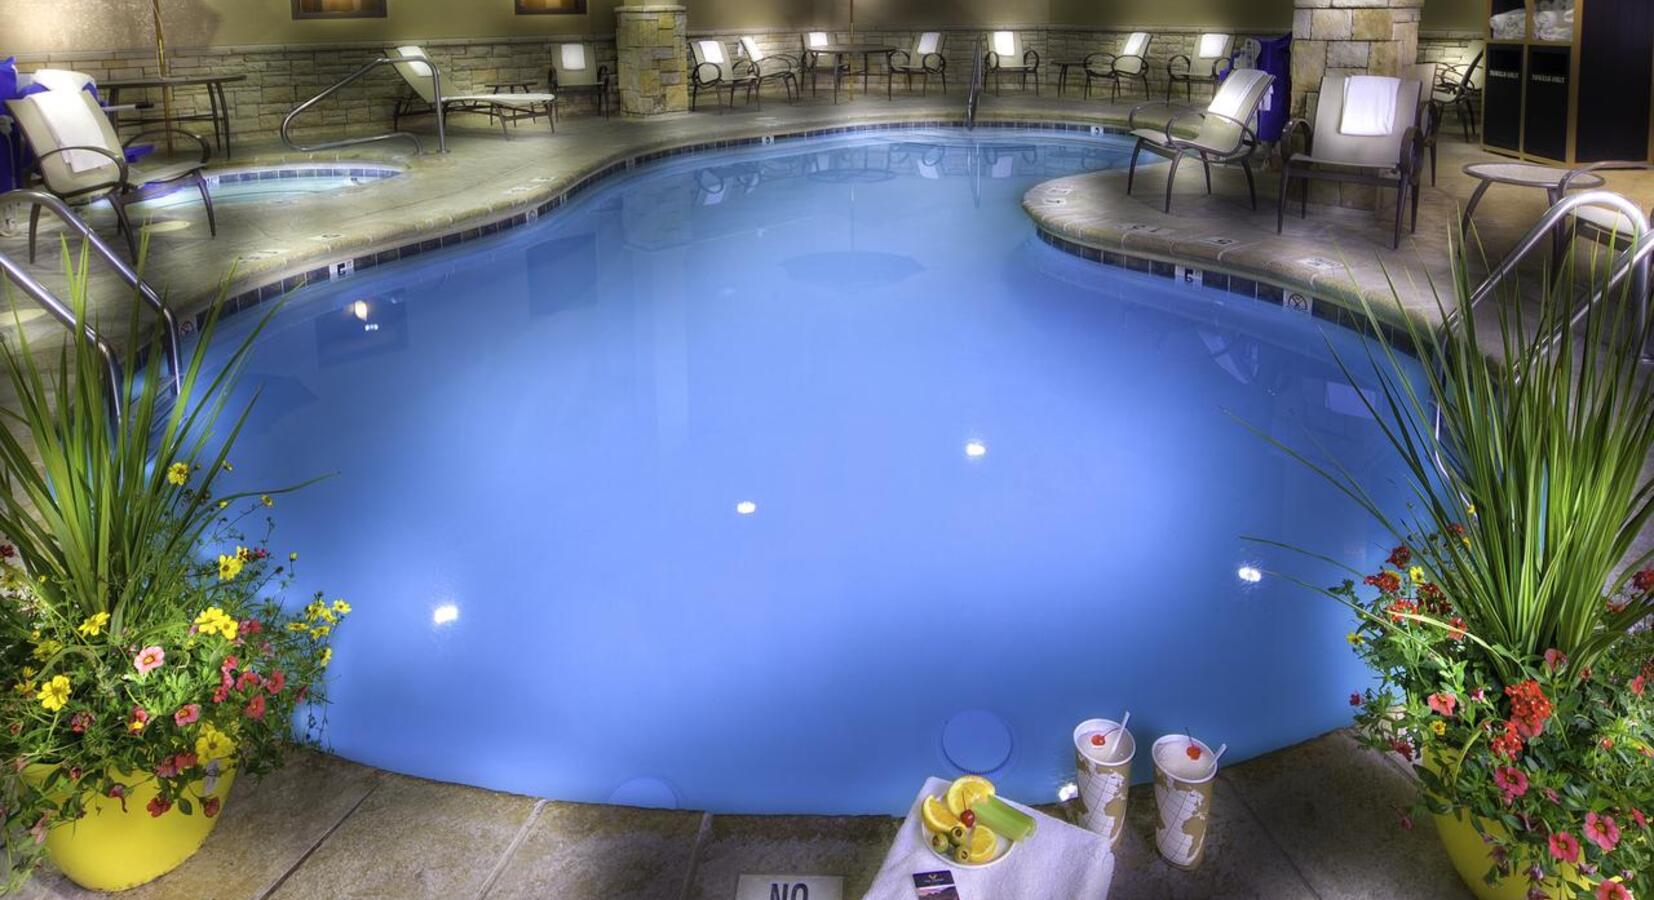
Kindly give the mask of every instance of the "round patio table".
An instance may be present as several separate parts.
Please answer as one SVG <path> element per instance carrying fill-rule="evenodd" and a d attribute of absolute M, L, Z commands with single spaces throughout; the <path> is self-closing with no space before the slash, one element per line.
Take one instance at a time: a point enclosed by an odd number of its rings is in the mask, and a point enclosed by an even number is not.
<path fill-rule="evenodd" d="M 880 44 L 846 43 L 835 43 L 807 48 L 812 52 L 833 54 L 835 61 L 835 73 L 846 65 L 848 57 L 859 54 L 863 57 L 863 69 L 862 73 L 864 94 L 869 92 L 869 82 L 872 56 L 876 54 L 887 55 L 898 48 Z M 837 98 L 838 78 L 835 74 L 835 103 Z"/>
<path fill-rule="evenodd" d="M 1075 68 L 1084 68 L 1085 62 L 1080 60 L 1065 60 L 1052 63 L 1058 68 L 1058 77 L 1057 88 L 1059 97 L 1064 94 L 1069 75 L 1069 70 Z"/>
<path fill-rule="evenodd" d="M 207 90 L 210 111 L 206 113 L 140 118 L 116 125 L 135 125 L 140 128 L 150 124 L 179 123 L 189 121 L 212 121 L 215 141 L 226 157 L 233 155 L 230 112 L 224 85 L 246 80 L 246 74 L 209 74 L 189 76 L 153 76 L 105 81 L 98 84 L 99 88 L 106 92 L 106 100 L 111 106 L 118 105 L 121 91 L 160 88 L 165 90 L 188 87 L 203 87 Z"/>
<path fill-rule="evenodd" d="M 1462 234 L 1468 235 L 1474 212 L 1483 196 L 1494 183 L 1546 190 L 1549 205 L 1554 205 L 1561 200 L 1561 183 L 1570 170 L 1533 164 L 1510 162 L 1467 163 L 1461 170 L 1479 182 L 1465 208 L 1461 225 Z M 1561 260 L 1566 241 L 1566 232 L 1563 223 L 1558 223 L 1552 234 L 1552 260 Z M 1586 173 L 1575 177 L 1570 184 L 1581 189 L 1592 189 L 1603 186 L 1606 182 L 1600 176 Z"/>

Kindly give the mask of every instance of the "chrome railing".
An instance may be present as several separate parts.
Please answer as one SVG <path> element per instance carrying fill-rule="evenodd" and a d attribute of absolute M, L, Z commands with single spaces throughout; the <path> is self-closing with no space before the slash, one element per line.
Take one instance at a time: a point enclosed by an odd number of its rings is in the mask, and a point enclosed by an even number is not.
<path fill-rule="evenodd" d="M 124 283 L 135 290 L 144 303 L 156 313 L 163 327 L 163 346 L 175 393 L 180 388 L 181 364 L 179 329 L 175 316 L 153 288 L 60 199 L 50 194 L 35 190 L 15 190 L 0 195 L 0 205 L 16 202 L 50 211 L 68 229 L 85 241 L 95 254 L 107 263 Z M 9 265 L 6 272 L 32 297 L 69 328 L 76 328 L 73 313 L 48 293 L 49 303 L 35 289 L 45 290 L 30 277 L 28 284 L 17 278 L 17 269 Z M 87 325 L 88 337 L 96 338 L 96 332 Z"/>
<path fill-rule="evenodd" d="M 301 145 L 291 135 L 294 119 L 330 96 L 382 66 L 406 63 L 422 63 L 429 69 L 432 86 L 433 108 L 437 125 L 439 152 L 447 153 L 441 77 L 438 67 L 426 57 L 415 57 L 381 57 L 369 62 L 313 97 L 299 104 L 285 117 L 280 129 L 281 141 L 291 149 L 300 152 L 312 152 L 390 140 L 405 139 L 412 142 L 416 153 L 423 153 L 423 146 L 418 137 L 410 132 L 395 130 L 381 134 L 328 141 L 310 145 Z"/>
<path fill-rule="evenodd" d="M 985 63 L 982 38 L 979 34 L 975 41 L 973 52 L 973 67 L 968 85 L 965 118 L 966 129 L 974 129 L 981 95 L 985 80 Z"/>
<path fill-rule="evenodd" d="M 74 312 L 28 272 L 23 266 L 0 252 L 0 271 L 49 314 L 72 331 L 80 330 L 84 340 L 96 350 L 103 359 L 109 383 L 107 395 L 113 416 L 118 428 L 124 416 L 121 367 L 113 347 L 89 324 L 78 320 Z"/>

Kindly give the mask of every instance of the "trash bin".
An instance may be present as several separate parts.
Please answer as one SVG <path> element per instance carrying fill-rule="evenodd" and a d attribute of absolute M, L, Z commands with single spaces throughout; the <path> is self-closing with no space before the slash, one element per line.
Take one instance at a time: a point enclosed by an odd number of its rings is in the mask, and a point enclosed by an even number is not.
<path fill-rule="evenodd" d="M 1269 92 L 1260 105 L 1258 116 L 1258 137 L 1263 142 L 1275 142 L 1279 140 L 1290 115 L 1291 95 L 1291 52 L 1292 34 L 1287 34 L 1275 39 L 1258 39 L 1260 50 L 1257 62 L 1258 69 L 1275 76 Z"/>

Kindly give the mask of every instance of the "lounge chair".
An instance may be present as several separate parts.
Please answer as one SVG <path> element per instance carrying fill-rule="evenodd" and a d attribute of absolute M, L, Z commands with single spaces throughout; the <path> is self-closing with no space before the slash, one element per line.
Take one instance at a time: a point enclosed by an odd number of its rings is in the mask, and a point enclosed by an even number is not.
<path fill-rule="evenodd" d="M 1480 95 L 1480 90 L 1475 83 L 1475 76 L 1486 52 L 1484 47 L 1467 63 L 1449 64 L 1438 67 L 1436 78 L 1432 85 L 1429 101 L 1436 108 L 1438 119 L 1448 106 L 1453 108 L 1459 118 L 1467 143 L 1474 139 L 1476 131 L 1475 101 Z"/>
<path fill-rule="evenodd" d="M 1186 156 L 1198 156 L 1205 172 L 1207 191 L 1211 190 L 1211 163 L 1239 164 L 1245 172 L 1252 209 L 1257 209 L 1255 185 L 1249 159 L 1260 143 L 1250 123 L 1274 80 L 1272 76 L 1257 69 L 1230 70 L 1205 111 L 1172 108 L 1170 102 L 1142 104 L 1131 111 L 1128 122 L 1136 141 L 1128 170 L 1127 193 L 1131 192 L 1139 155 L 1145 150 L 1172 160 L 1166 182 L 1165 211 L 1169 213 L 1173 186 L 1180 161 Z M 1153 106 L 1172 110 L 1163 122 L 1152 128 L 1138 126 L 1138 115 Z M 1179 126 L 1189 127 L 1198 116 L 1198 131 L 1191 137 L 1179 137 Z"/>
<path fill-rule="evenodd" d="M 134 260 L 138 253 L 137 236 L 126 210 L 130 205 L 192 187 L 199 191 L 207 216 L 210 233 L 216 237 L 216 220 L 209 187 L 201 172 L 210 158 L 210 149 L 204 137 L 177 128 L 157 127 L 128 137 L 127 145 L 156 134 L 172 133 L 191 139 L 199 145 L 200 160 L 140 167 L 127 162 L 124 147 L 99 102 L 91 93 L 81 90 L 49 90 L 7 102 L 7 109 L 35 154 L 34 169 L 45 189 L 71 205 L 83 206 L 101 199 L 109 200 Z M 34 262 L 40 207 L 30 210 L 29 259 Z"/>
<path fill-rule="evenodd" d="M 947 92 L 946 69 L 946 60 L 943 54 L 944 35 L 940 32 L 923 32 L 917 37 L 911 50 L 898 48 L 891 50 L 887 57 L 887 99 L 891 99 L 893 83 L 897 75 L 905 76 L 907 89 L 911 91 L 915 74 L 921 77 L 921 95 L 928 93 L 928 82 L 930 75 L 940 76 L 943 93 Z"/>
<path fill-rule="evenodd" d="M 714 39 L 697 39 L 689 41 L 691 79 L 690 111 L 696 110 L 698 95 L 703 91 L 711 90 L 716 96 L 727 87 L 729 98 L 728 104 L 731 108 L 737 88 L 745 88 L 749 104 L 756 94 L 759 81 L 756 70 L 749 61 L 732 59 L 721 42 Z M 720 112 L 725 108 L 720 100 Z"/>
<path fill-rule="evenodd" d="M 1215 97 L 1220 82 L 1226 73 L 1232 69 L 1233 35 L 1221 33 L 1203 33 L 1197 39 L 1194 59 L 1185 54 L 1174 55 L 1167 63 L 1168 79 L 1166 99 L 1171 100 L 1175 86 L 1180 83 L 1184 85 L 1186 100 L 1192 100 L 1192 84 L 1197 81 L 1211 84 Z"/>
<path fill-rule="evenodd" d="M 750 63 L 751 73 L 758 78 L 760 91 L 765 83 L 778 83 L 782 85 L 790 103 L 798 99 L 797 62 L 784 54 L 770 54 L 765 52 L 754 37 L 744 36 L 739 39 L 739 48 L 743 59 Z"/>
<path fill-rule="evenodd" d="M 1292 133 L 1302 132 L 1306 141 L 1305 152 L 1287 154 L 1281 178 L 1276 232 L 1283 229 L 1284 210 L 1290 185 L 1295 179 L 1304 182 L 1301 215 L 1307 216 L 1308 181 L 1323 180 L 1391 188 L 1397 191 L 1393 247 L 1398 248 L 1404 210 L 1411 194 L 1413 228 L 1417 225 L 1418 177 L 1424 149 L 1422 132 L 1416 126 L 1422 88 L 1418 80 L 1356 76 L 1328 75 L 1321 81 L 1313 129 L 1303 118 L 1289 121 L 1282 141 L 1289 140 Z"/>
<path fill-rule="evenodd" d="M 1420 83 L 1421 87 L 1421 103 L 1417 123 L 1425 149 L 1428 154 L 1430 167 L 1430 183 L 1433 188 L 1436 184 L 1439 136 L 1442 114 L 1442 109 L 1430 101 L 1429 92 L 1430 86 L 1436 83 L 1438 66 L 1434 63 L 1419 63 L 1406 69 L 1407 77 Z"/>
<path fill-rule="evenodd" d="M 835 104 L 843 81 L 850 73 L 849 61 L 840 61 L 836 56 L 822 49 L 832 45 L 831 37 L 827 32 L 811 31 L 801 36 L 800 71 L 809 77 L 812 88 L 812 96 L 816 96 L 818 91 L 818 78 L 825 74 L 832 78 Z"/>
<path fill-rule="evenodd" d="M 613 73 L 607 66 L 597 65 L 594 44 L 578 42 L 560 42 L 551 45 L 551 63 L 548 73 L 548 84 L 552 94 L 591 93 L 595 95 L 599 113 L 606 118 L 611 114 L 611 95 L 613 88 Z"/>
<path fill-rule="evenodd" d="M 509 137 L 508 123 L 537 119 L 544 114 L 555 132 L 556 95 L 552 93 L 531 92 L 527 93 L 507 93 L 444 95 L 440 99 L 443 116 L 458 112 L 478 113 L 499 121 L 503 136 Z M 393 128 L 399 128 L 401 119 L 422 115 L 436 114 L 438 102 L 433 85 L 434 64 L 419 45 L 397 47 L 386 55 L 406 60 L 395 64 L 395 68 L 411 89 L 411 93 L 399 100 L 393 112 Z"/>
<path fill-rule="evenodd" d="M 1127 38 L 1119 54 L 1103 51 L 1089 54 L 1082 63 L 1086 74 L 1085 97 L 1089 100 L 1093 81 L 1107 81 L 1111 83 L 1111 102 L 1118 99 L 1121 81 L 1135 78 L 1141 82 L 1145 101 L 1150 98 L 1147 76 L 1147 56 L 1152 36 L 1145 32 L 1132 32 Z"/>
<path fill-rule="evenodd" d="M 1024 46 L 1021 35 L 1017 31 L 1003 30 L 991 32 L 988 49 L 985 59 L 985 69 L 993 78 L 996 95 L 1001 92 L 1003 76 L 1008 73 L 1020 77 L 1022 89 L 1026 90 L 1029 77 L 1033 78 L 1036 96 L 1039 94 L 1040 64 L 1039 54 L 1034 50 Z"/>

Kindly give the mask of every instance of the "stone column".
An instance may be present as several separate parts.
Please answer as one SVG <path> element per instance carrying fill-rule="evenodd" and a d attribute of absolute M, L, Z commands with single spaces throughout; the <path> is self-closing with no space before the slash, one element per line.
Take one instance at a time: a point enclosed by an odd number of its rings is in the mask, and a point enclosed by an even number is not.
<path fill-rule="evenodd" d="M 1397 77 L 1417 61 L 1419 16 L 1424 0 L 1295 0 L 1291 70 L 1292 87 L 1291 106 L 1293 116 L 1312 119 L 1318 100 L 1320 82 L 1325 74 L 1350 75 L 1370 74 Z M 1373 188 L 1355 185 L 1343 185 L 1342 204 L 1370 209 L 1373 202 Z M 1337 184 L 1320 182 L 1312 184 L 1311 199 L 1323 202 L 1340 202 Z"/>
<path fill-rule="evenodd" d="M 615 8 L 617 40 L 617 73 L 621 110 L 625 115 L 646 116 L 686 110 L 688 106 L 686 43 L 687 19 L 685 6 L 672 4 L 624 5 Z"/>

